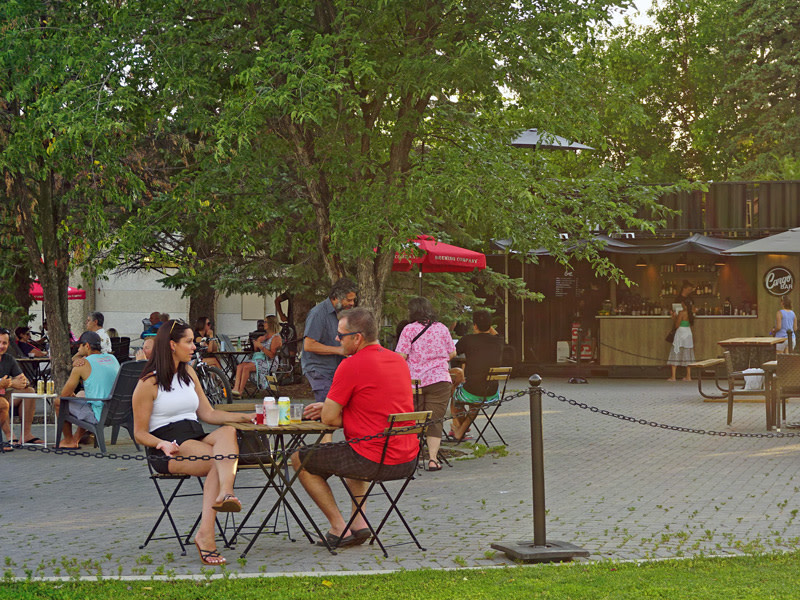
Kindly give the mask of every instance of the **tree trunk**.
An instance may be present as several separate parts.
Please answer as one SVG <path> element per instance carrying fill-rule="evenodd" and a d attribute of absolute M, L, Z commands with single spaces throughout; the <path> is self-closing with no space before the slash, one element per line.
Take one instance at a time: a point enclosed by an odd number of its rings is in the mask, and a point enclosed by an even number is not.
<path fill-rule="evenodd" d="M 214 323 L 214 330 L 216 334 L 221 333 L 217 330 L 216 323 L 216 292 L 209 284 L 196 287 L 198 290 L 191 294 L 189 306 L 189 325 L 193 327 L 197 319 L 201 317 L 209 317 Z"/>
<path fill-rule="evenodd" d="M 30 261 L 43 289 L 45 315 L 48 321 L 52 378 L 57 391 L 63 387 L 71 371 L 71 360 L 68 318 L 68 285 L 69 255 L 67 237 L 58 237 L 58 227 L 65 217 L 66 207 L 57 194 L 52 174 L 40 183 L 35 193 L 17 178 L 14 188 L 20 214 L 19 233 L 24 238 Z"/>
<path fill-rule="evenodd" d="M 357 272 L 359 291 L 359 305 L 373 311 L 380 329 L 382 322 L 382 311 L 386 281 L 390 273 L 394 257 L 393 253 L 380 253 L 376 258 L 359 258 L 357 264 Z"/>

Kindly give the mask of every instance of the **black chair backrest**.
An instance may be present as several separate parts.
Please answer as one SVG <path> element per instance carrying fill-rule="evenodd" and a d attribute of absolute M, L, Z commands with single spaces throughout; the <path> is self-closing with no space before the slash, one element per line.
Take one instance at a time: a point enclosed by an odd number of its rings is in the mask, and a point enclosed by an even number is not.
<path fill-rule="evenodd" d="M 111 392 L 112 401 L 110 402 L 105 424 L 107 426 L 126 423 L 131 418 L 132 412 L 132 395 L 141 375 L 146 361 L 127 361 L 121 365 Z"/>
<path fill-rule="evenodd" d="M 120 363 L 130 360 L 130 337 L 115 337 L 111 339 L 112 353 Z"/>

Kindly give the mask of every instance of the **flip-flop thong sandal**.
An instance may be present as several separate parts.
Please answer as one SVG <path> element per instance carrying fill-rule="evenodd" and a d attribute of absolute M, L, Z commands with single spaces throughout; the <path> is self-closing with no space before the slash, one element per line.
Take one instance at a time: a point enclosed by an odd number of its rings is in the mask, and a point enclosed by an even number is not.
<path fill-rule="evenodd" d="M 227 494 L 220 503 L 211 506 L 213 509 L 219 512 L 240 512 L 242 508 L 242 504 L 236 496 L 232 494 Z"/>
<path fill-rule="evenodd" d="M 32 444 L 43 445 L 44 441 L 38 437 L 34 437 L 29 439 L 24 442 L 26 444 Z"/>
<path fill-rule="evenodd" d="M 226 559 L 216 550 L 205 550 L 200 548 L 200 547 L 195 540 L 195 544 L 198 550 L 201 561 L 204 565 L 213 566 L 220 566 L 226 564 Z M 212 559 L 217 559 L 216 561 Z"/>

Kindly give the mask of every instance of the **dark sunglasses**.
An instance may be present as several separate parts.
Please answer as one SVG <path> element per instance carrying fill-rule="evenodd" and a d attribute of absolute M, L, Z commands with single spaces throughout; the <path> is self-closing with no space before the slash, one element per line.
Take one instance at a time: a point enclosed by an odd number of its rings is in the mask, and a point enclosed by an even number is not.
<path fill-rule="evenodd" d="M 355 331 L 357 332 L 341 333 L 337 332 L 337 339 L 341 340 L 349 336 L 355 335 L 361 333 L 360 331 Z"/>

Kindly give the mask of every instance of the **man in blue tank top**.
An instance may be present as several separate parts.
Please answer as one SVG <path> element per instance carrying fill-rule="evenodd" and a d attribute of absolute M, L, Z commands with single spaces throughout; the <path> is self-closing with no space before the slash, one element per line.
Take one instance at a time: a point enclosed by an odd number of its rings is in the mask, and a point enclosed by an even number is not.
<path fill-rule="evenodd" d="M 85 390 L 77 395 L 88 398 L 105 398 L 109 396 L 119 369 L 119 363 L 113 355 L 101 351 L 102 343 L 101 338 L 96 332 L 86 331 L 81 336 L 79 340 L 78 356 L 84 360 L 76 360 L 69 378 L 61 391 L 60 395 L 66 397 L 75 396 L 75 390 L 81 381 Z M 84 421 L 96 423 L 102 412 L 103 402 L 86 402 L 88 404 L 77 406 L 71 402 L 69 406 L 72 414 Z M 78 427 L 73 437 L 72 424 L 65 422 L 62 431 L 61 448 L 76 448 L 84 430 Z M 59 410 L 59 399 L 56 398 L 56 410 Z"/>

